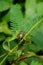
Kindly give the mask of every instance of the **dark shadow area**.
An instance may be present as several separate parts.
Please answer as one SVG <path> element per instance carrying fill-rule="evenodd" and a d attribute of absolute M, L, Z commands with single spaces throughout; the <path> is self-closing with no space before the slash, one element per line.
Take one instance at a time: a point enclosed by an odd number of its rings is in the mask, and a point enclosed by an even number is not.
<path fill-rule="evenodd" d="M 20 3 L 18 4 L 22 3 L 25 3 L 25 0 L 13 0 L 13 4 Z"/>
<path fill-rule="evenodd" d="M 0 13 L 0 19 L 2 19 L 2 17 L 6 15 L 9 11 L 11 9 L 6 10 L 1 12 Z"/>
<path fill-rule="evenodd" d="M 35 54 L 39 55 L 43 55 L 43 51 L 40 50 L 40 51 Z"/>

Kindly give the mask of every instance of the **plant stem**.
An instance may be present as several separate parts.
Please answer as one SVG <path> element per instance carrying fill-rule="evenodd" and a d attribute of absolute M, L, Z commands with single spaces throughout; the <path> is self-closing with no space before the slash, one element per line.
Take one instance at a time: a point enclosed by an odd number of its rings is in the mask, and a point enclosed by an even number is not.
<path fill-rule="evenodd" d="M 9 54 L 8 53 L 0 63 L 0 65 L 2 65 L 4 61 L 5 61 Z"/>
<path fill-rule="evenodd" d="M 0 56 L 0 58 L 4 57 L 6 54 L 5 52 L 4 54 Z"/>
<path fill-rule="evenodd" d="M 28 32 L 19 43 L 20 45 L 22 42 L 33 30 L 42 22 L 43 18 L 32 27 L 31 28 Z"/>
<path fill-rule="evenodd" d="M 11 50 L 11 53 L 15 51 L 15 49 L 19 48 L 18 47 L 22 42 L 33 30 L 42 22 L 43 18 L 32 27 L 31 28 L 28 32 L 19 43 L 16 47 Z"/>
<path fill-rule="evenodd" d="M 11 52 L 9 52 L 9 53 L 3 60 L 0 64 L 1 65 L 2 65 L 2 64 L 8 56 L 8 55 L 16 50 L 16 49 L 22 42 L 33 30 L 41 23 L 43 19 L 42 19 L 38 22 L 32 27 L 31 28 L 28 32 L 19 43 L 16 47 L 11 50 Z M 41 58 L 40 56 L 39 58 Z M 35 56 L 36 56 L 36 55 L 35 54 Z"/>

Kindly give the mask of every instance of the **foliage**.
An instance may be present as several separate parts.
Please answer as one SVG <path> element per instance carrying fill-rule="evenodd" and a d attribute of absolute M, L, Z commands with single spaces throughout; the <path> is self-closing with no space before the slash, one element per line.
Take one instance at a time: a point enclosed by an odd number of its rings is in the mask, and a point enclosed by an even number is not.
<path fill-rule="evenodd" d="M 43 0 L 0 0 L 0 65 L 43 65 Z"/>
<path fill-rule="evenodd" d="M 31 64 L 32 65 L 41 65 L 41 63 L 36 62 L 32 61 Z"/>

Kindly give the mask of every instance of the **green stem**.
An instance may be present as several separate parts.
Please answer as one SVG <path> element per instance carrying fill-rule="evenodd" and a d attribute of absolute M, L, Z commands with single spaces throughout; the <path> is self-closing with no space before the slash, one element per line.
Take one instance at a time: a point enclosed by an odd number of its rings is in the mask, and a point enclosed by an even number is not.
<path fill-rule="evenodd" d="M 2 65 L 4 61 L 5 61 L 9 54 L 8 53 L 0 63 L 0 65 Z"/>
<path fill-rule="evenodd" d="M 42 19 L 34 25 L 28 32 L 19 43 L 16 47 L 11 50 L 11 52 L 9 52 L 1 62 L 0 65 L 2 65 L 4 61 L 5 61 L 9 54 L 15 51 L 18 46 L 19 45 L 20 45 L 25 38 L 37 27 L 42 21 L 43 19 Z"/>
<path fill-rule="evenodd" d="M 16 47 L 11 50 L 11 53 L 15 51 L 15 49 L 16 51 L 18 47 L 22 42 L 33 30 L 41 23 L 43 19 L 42 19 L 38 22 L 32 27 L 31 28 L 28 32 L 19 43 Z"/>
<path fill-rule="evenodd" d="M 4 57 L 6 54 L 5 52 L 4 54 L 0 56 L 0 58 Z"/>
<path fill-rule="evenodd" d="M 42 21 L 43 19 L 42 19 L 38 22 L 32 27 L 31 28 L 28 32 L 19 43 L 20 45 L 24 39 L 36 28 Z"/>

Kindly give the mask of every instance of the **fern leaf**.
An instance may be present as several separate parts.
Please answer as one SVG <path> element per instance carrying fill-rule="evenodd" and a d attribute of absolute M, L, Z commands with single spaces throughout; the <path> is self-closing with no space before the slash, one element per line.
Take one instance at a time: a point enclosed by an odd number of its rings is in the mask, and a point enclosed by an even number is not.
<path fill-rule="evenodd" d="M 22 14 L 20 5 L 17 4 L 13 6 L 12 7 L 10 11 L 10 18 L 11 24 L 10 22 L 11 27 L 9 28 L 11 28 L 13 32 L 15 32 L 21 27 L 18 27 L 22 25 L 20 24 L 23 22 L 21 22 L 23 19 L 23 15 Z"/>

